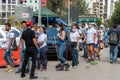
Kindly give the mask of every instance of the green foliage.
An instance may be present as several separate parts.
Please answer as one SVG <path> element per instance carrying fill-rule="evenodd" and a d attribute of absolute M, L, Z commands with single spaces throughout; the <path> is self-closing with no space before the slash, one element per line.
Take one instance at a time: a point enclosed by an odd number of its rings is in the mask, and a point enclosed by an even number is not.
<path fill-rule="evenodd" d="M 99 27 L 102 23 L 102 20 L 99 18 L 97 18 L 97 24 Z"/>
<path fill-rule="evenodd" d="M 113 24 L 120 24 L 120 2 L 117 2 L 115 6 L 115 9 L 113 15 L 112 13 L 111 21 L 109 21 Z"/>
<path fill-rule="evenodd" d="M 47 4 L 48 6 L 47 7 L 51 10 L 60 15 L 61 18 L 63 19 L 67 18 L 67 11 L 68 13 L 67 5 L 68 1 L 67 3 L 68 0 L 47 0 Z M 72 1 L 71 8 L 71 17 L 73 20 L 77 20 L 78 16 L 84 14 L 86 14 L 88 11 L 88 6 L 85 0 L 70 0 Z"/>
<path fill-rule="evenodd" d="M 72 2 L 71 9 L 71 16 L 73 20 L 76 20 L 77 19 L 79 15 L 87 14 L 88 12 L 88 5 L 85 0 L 75 0 Z"/>

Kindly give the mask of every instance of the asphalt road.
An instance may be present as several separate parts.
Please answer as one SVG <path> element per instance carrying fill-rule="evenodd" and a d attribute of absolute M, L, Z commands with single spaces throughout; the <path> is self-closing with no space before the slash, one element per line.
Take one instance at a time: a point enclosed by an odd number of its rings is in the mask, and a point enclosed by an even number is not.
<path fill-rule="evenodd" d="M 88 63 L 86 63 L 86 60 L 80 57 L 80 59 L 79 57 L 80 62 L 79 67 L 78 65 L 77 69 L 70 68 L 70 70 L 68 71 L 56 71 L 55 69 L 55 65 L 59 63 L 56 61 L 48 61 L 48 70 L 46 71 L 42 71 L 44 72 L 38 71 L 36 69 L 36 74 L 39 78 L 35 80 L 120 80 L 120 59 L 117 60 L 119 61 L 115 64 L 110 64 L 109 61 L 109 48 L 104 48 L 101 52 L 101 60 L 100 62 L 99 60 L 97 65 L 92 65 Z M 27 74 L 25 78 L 21 79 L 20 76 L 20 74 L 10 73 L 8 73 L 4 72 L 5 68 L 0 68 L 0 80 L 29 80 L 29 74 Z M 84 53 L 82 52 L 80 52 L 80 56 Z M 71 61 L 69 61 L 69 64 L 71 64 Z"/>

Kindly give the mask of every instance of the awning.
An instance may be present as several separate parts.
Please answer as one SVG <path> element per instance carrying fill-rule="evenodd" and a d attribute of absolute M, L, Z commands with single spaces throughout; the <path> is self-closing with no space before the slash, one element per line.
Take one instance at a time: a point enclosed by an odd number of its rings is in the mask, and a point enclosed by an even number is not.
<path fill-rule="evenodd" d="M 45 7 L 42 7 L 41 10 L 41 16 L 44 17 L 58 17 L 60 16 L 49 9 Z M 36 10 L 38 11 L 33 12 L 33 16 L 36 17 L 38 16 L 38 12 L 40 11 Z"/>

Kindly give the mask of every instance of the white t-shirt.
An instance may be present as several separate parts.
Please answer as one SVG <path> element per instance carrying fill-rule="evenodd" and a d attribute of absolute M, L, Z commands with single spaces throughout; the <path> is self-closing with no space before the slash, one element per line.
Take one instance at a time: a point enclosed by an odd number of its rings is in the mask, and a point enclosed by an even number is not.
<path fill-rule="evenodd" d="M 94 44 L 98 44 L 98 33 L 96 29 L 95 28 L 95 32 L 96 36 Z"/>
<path fill-rule="evenodd" d="M 37 41 L 40 42 L 38 41 L 43 41 L 43 43 L 38 45 L 41 47 L 39 48 L 42 48 L 46 46 L 47 44 L 47 35 L 45 33 L 41 33 L 38 38 Z"/>
<path fill-rule="evenodd" d="M 79 37 L 79 33 L 77 31 L 75 32 L 70 32 L 70 41 L 73 42 L 77 42 L 77 37 Z"/>
<path fill-rule="evenodd" d="M 5 47 L 7 49 L 9 42 L 10 38 L 14 38 L 15 36 L 13 32 L 10 31 L 12 30 L 8 31 L 6 34 L 6 38 Z M 12 47 L 11 45 L 10 49 L 14 48 Z M 13 39 L 13 41 L 14 41 L 14 40 Z M 12 43 L 13 45 L 13 42 Z"/>
<path fill-rule="evenodd" d="M 87 38 L 86 41 L 87 44 L 91 44 L 94 43 L 94 35 L 96 32 L 94 28 L 88 28 L 88 30 L 86 32 L 87 36 L 85 37 Z"/>

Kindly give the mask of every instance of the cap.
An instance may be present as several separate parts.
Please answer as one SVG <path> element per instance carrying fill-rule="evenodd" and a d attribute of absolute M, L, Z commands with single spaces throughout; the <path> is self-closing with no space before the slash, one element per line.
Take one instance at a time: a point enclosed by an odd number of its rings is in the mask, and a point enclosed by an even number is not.
<path fill-rule="evenodd" d="M 31 21 L 27 21 L 26 24 L 27 27 L 32 26 L 32 22 Z"/>

